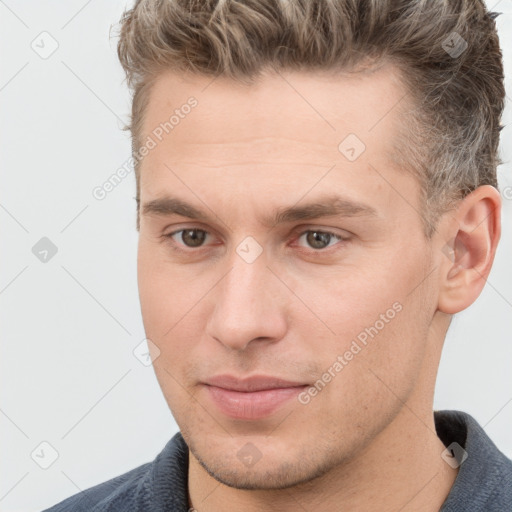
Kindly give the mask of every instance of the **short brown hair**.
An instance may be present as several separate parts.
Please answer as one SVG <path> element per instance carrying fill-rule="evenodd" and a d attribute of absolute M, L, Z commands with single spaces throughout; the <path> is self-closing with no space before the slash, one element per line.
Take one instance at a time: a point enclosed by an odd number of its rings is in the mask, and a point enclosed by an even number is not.
<path fill-rule="evenodd" d="M 502 57 L 495 24 L 496 13 L 488 12 L 482 0 L 136 0 L 133 8 L 125 11 L 120 21 L 120 36 L 117 51 L 133 96 L 131 123 L 123 128 L 131 131 L 137 191 L 137 229 L 139 229 L 141 139 L 144 116 L 153 82 L 163 71 L 191 72 L 212 77 L 221 75 L 249 85 L 267 69 L 319 71 L 353 70 L 365 63 L 393 62 L 402 72 L 401 77 L 415 105 L 394 148 L 395 161 L 419 179 L 423 196 L 425 235 L 431 237 L 438 216 L 479 186 L 487 184 L 497 187 L 496 167 L 501 163 L 498 154 L 500 124 L 505 95 Z"/>

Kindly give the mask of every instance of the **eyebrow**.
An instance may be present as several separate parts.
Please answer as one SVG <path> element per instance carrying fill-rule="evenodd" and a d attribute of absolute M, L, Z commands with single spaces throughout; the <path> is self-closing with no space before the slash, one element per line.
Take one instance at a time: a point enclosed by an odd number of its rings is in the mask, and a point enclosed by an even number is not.
<path fill-rule="evenodd" d="M 313 202 L 301 205 L 295 205 L 276 209 L 272 214 L 265 216 L 262 220 L 262 224 L 269 227 L 279 224 L 289 223 L 302 220 L 310 220 L 322 217 L 334 216 L 347 217 L 359 216 L 378 217 L 377 211 L 372 206 L 333 195 L 329 195 L 317 199 Z M 203 221 L 209 220 L 217 215 L 210 216 L 202 210 L 176 197 L 165 196 L 142 204 L 142 215 L 153 215 L 165 217 L 175 215 Z"/>

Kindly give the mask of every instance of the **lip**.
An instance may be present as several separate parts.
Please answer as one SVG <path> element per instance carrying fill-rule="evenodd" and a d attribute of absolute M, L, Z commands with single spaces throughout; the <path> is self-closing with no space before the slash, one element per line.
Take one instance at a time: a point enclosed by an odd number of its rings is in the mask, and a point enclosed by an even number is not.
<path fill-rule="evenodd" d="M 290 381 L 274 377 L 260 375 L 242 379 L 227 375 L 221 375 L 209 379 L 203 384 L 209 398 L 223 414 L 234 419 L 255 420 L 269 416 L 302 391 L 308 385 L 301 382 Z"/>
<path fill-rule="evenodd" d="M 261 375 L 256 375 L 244 378 L 239 378 L 229 375 L 218 375 L 204 381 L 204 384 L 221 388 L 228 390 L 243 392 L 251 392 L 282 388 L 299 387 L 307 385 L 307 383 L 302 382 L 285 380 L 277 377 Z"/>

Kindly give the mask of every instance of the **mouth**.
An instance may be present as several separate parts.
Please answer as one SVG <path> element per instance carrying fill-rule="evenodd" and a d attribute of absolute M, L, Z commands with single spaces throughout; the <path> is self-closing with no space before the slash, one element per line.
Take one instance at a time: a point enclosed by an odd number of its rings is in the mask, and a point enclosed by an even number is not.
<path fill-rule="evenodd" d="M 269 416 L 276 412 L 310 385 L 299 382 L 291 381 L 269 376 L 254 376 L 250 378 L 242 379 L 224 375 L 211 378 L 203 384 L 207 397 L 222 414 L 233 419 L 246 420 L 258 420 Z"/>

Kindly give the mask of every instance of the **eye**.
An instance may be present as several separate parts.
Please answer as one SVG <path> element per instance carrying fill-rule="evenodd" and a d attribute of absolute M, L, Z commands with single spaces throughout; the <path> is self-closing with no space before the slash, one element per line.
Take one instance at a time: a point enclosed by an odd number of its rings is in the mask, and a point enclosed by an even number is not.
<path fill-rule="evenodd" d="M 177 238 L 181 239 L 181 243 L 187 247 L 195 248 L 201 246 L 206 238 L 207 232 L 204 230 L 196 228 L 190 228 L 188 229 L 183 229 L 170 233 L 165 236 L 174 240 L 176 235 L 181 235 Z"/>
<path fill-rule="evenodd" d="M 179 251 L 184 247 L 192 249 L 201 247 L 205 245 L 205 241 L 210 234 L 208 231 L 195 227 L 177 230 L 163 236 L 166 238 L 171 239 L 173 248 Z M 340 235 L 327 231 L 313 229 L 304 231 L 300 234 L 297 240 L 305 239 L 308 246 L 318 252 L 323 250 L 336 244 L 336 242 L 345 241 L 346 239 Z M 305 246 L 299 243 L 300 248 Z"/>
<path fill-rule="evenodd" d="M 304 237 L 305 237 L 307 244 L 312 248 L 316 250 L 324 249 L 331 246 L 330 242 L 342 241 L 345 239 L 337 234 L 325 231 L 317 230 L 309 230 L 304 232 L 299 236 L 298 241 Z"/>

